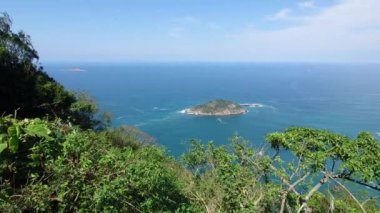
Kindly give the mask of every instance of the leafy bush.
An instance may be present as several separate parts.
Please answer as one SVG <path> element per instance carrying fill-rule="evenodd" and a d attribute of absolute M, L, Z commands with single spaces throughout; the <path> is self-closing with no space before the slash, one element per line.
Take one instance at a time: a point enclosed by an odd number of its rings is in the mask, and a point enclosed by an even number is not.
<path fill-rule="evenodd" d="M 112 130 L 106 132 L 82 131 L 76 128 L 61 124 L 57 121 L 53 123 L 37 119 L 20 121 L 9 117 L 0 118 L 1 144 L 2 149 L 0 155 L 2 164 L 0 172 L 1 200 L 0 209 L 29 210 L 52 211 L 56 210 L 73 211 L 98 209 L 99 211 L 108 210 L 143 211 L 172 210 L 190 206 L 181 189 L 183 185 L 176 172 L 172 167 L 174 160 L 166 156 L 164 150 L 155 146 L 135 141 L 136 142 L 115 146 L 109 136 L 113 134 Z M 119 137 L 130 138 L 135 137 L 128 132 L 124 133 L 118 132 Z"/>

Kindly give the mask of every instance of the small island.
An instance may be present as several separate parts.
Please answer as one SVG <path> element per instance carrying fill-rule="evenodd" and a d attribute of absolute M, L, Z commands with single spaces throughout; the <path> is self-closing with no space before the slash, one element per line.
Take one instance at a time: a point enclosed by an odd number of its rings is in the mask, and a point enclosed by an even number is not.
<path fill-rule="evenodd" d="M 197 115 L 214 116 L 219 116 L 234 115 L 243 114 L 247 112 L 241 105 L 228 100 L 218 99 L 217 100 L 213 100 L 203 104 L 201 104 L 185 110 L 186 115 L 187 114 Z"/>

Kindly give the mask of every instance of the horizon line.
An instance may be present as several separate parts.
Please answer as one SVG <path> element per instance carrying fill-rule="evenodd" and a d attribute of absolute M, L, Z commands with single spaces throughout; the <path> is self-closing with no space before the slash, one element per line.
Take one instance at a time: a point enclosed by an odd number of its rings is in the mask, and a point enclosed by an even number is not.
<path fill-rule="evenodd" d="M 148 64 L 208 64 L 206 63 L 215 64 L 380 64 L 380 61 L 251 61 L 239 60 L 233 61 L 225 60 L 227 61 L 213 60 L 115 60 L 107 61 L 85 60 L 40 60 L 36 62 L 43 66 L 43 64 L 62 63 L 62 64 L 69 63 L 74 63 L 97 64 L 139 64 L 143 63 Z"/>

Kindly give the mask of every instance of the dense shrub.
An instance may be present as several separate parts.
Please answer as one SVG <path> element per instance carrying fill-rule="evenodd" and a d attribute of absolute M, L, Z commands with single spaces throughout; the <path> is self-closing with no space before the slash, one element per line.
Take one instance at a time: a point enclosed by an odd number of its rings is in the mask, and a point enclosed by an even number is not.
<path fill-rule="evenodd" d="M 9 117 L 0 118 L 0 126 L 2 138 L 0 157 L 2 161 L 1 172 L 1 198 L 0 206 L 3 210 L 10 208 L 17 210 L 39 210 L 47 211 L 59 209 L 66 211 L 90 210 L 98 209 L 99 211 L 108 210 L 155 211 L 179 209 L 189 205 L 189 201 L 182 192 L 183 185 L 176 172 L 172 167 L 174 160 L 166 156 L 165 151 L 153 145 L 137 142 L 114 146 L 109 136 L 113 134 L 113 130 L 106 132 L 82 131 L 74 127 L 59 124 L 59 121 L 53 123 L 37 119 L 20 121 Z M 124 132 L 126 139 L 134 136 Z M 118 132 L 119 136 L 123 133 Z"/>

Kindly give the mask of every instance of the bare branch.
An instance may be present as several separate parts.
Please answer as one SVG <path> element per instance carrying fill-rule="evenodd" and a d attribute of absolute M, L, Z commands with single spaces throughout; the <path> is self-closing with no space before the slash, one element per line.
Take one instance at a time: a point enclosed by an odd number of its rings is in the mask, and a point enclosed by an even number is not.
<path fill-rule="evenodd" d="M 299 209 L 298 209 L 297 213 L 299 213 L 303 210 L 302 209 L 306 207 L 306 203 L 303 203 Z"/>
<path fill-rule="evenodd" d="M 335 199 L 333 195 L 330 190 L 329 188 L 328 191 L 328 192 L 331 198 L 331 202 L 329 212 L 332 211 L 330 212 L 334 212 L 335 207 L 334 204 Z"/>
<path fill-rule="evenodd" d="M 300 178 L 294 183 L 290 185 L 289 186 L 289 187 L 284 193 L 282 196 L 282 199 L 280 212 L 283 213 L 285 209 L 286 199 L 288 193 L 295 188 L 296 184 L 297 185 L 304 180 L 310 175 L 310 172 L 307 172 L 305 175 Z"/>
<path fill-rule="evenodd" d="M 309 192 L 304 199 L 302 204 L 298 211 L 296 212 L 301 212 L 303 208 L 305 208 L 307 205 L 307 203 L 313 194 L 319 190 L 321 186 L 325 184 L 328 181 L 329 177 L 326 173 L 321 180 L 320 179 L 319 183 L 314 186 Z"/>
<path fill-rule="evenodd" d="M 290 176 L 290 181 L 294 176 L 294 174 L 295 176 L 298 172 L 300 168 L 302 159 L 302 154 L 299 158 L 297 167 L 293 174 Z"/>
<path fill-rule="evenodd" d="M 366 211 L 362 205 L 354 195 L 341 183 L 335 179 L 333 178 L 331 179 L 335 182 L 347 192 L 353 200 L 355 200 L 359 206 L 361 208 L 362 212 L 366 213 Z"/>
<path fill-rule="evenodd" d="M 257 206 L 258 204 L 262 199 L 264 197 L 263 194 L 260 194 L 259 198 L 254 202 L 254 206 Z"/>
<path fill-rule="evenodd" d="M 310 172 L 308 172 L 303 176 L 290 186 L 289 185 L 289 190 L 290 190 L 294 189 L 296 185 L 297 185 L 307 178 L 310 174 Z"/>
<path fill-rule="evenodd" d="M 379 195 L 375 196 L 374 196 L 367 199 L 363 202 L 362 202 L 361 206 L 362 204 L 363 206 L 368 202 L 371 200 L 375 199 L 379 197 L 380 197 Z"/>

